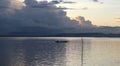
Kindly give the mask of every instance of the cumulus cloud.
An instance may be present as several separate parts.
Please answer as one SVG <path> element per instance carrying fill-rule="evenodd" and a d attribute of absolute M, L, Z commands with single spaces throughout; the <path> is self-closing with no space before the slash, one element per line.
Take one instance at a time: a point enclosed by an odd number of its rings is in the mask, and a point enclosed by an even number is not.
<path fill-rule="evenodd" d="M 84 20 L 86 19 L 82 16 L 78 16 L 80 17 L 77 17 L 73 20 L 76 20 L 79 24 L 80 25 L 86 27 L 92 27 L 93 26 L 90 20 Z"/>
<path fill-rule="evenodd" d="M 28 6 L 33 6 L 38 4 L 39 3 L 35 0 L 25 0 L 24 3 Z"/>
<path fill-rule="evenodd" d="M 98 28 L 94 26 L 93 26 L 91 22 L 92 21 L 87 20 L 86 21 L 84 17 L 77 17 L 76 20 L 72 20 L 66 16 L 66 12 L 62 10 L 64 9 L 61 9 L 63 8 L 57 7 L 53 4 L 49 2 L 45 1 L 38 2 L 34 0 L 25 0 L 24 2 L 17 0 L 0 0 L 0 35 L 10 35 L 14 34 L 23 35 L 27 35 L 38 34 L 42 35 L 49 34 L 53 34 L 63 32 L 61 33 L 68 32 L 96 32 L 91 30 Z M 101 29 L 100 31 L 102 31 Z"/>
<path fill-rule="evenodd" d="M 79 25 L 76 24 L 78 23 L 72 22 L 71 21 L 66 15 L 66 12 L 61 9 L 57 9 L 57 8 L 54 4 L 50 4 L 47 2 L 46 1 L 38 3 L 38 4 L 36 4 L 37 2 L 34 0 L 25 0 L 25 5 L 24 7 L 21 6 L 24 6 L 21 4 L 23 3 L 17 0 L 5 0 L 2 2 L 4 2 L 3 6 L 7 4 L 9 8 L 7 8 L 1 9 L 0 7 L 0 13 L 1 11 L 0 18 L 1 24 L 0 24 L 1 26 L 0 27 L 2 31 L 1 33 L 5 33 L 4 32 L 8 33 L 20 31 L 22 32 L 22 28 L 26 27 L 29 29 L 25 29 L 29 31 L 27 32 L 33 32 L 31 31 L 36 32 L 36 31 L 41 32 L 46 32 L 47 30 L 46 31 L 42 29 L 44 28 L 59 31 L 57 30 L 62 30 L 62 29 L 71 27 L 73 28 Z M 20 7 L 23 7 L 21 8 L 20 10 L 13 9 L 13 7 L 16 7 L 11 5 L 17 5 L 18 3 L 15 3 L 18 2 L 19 2 L 19 6 L 20 4 L 19 8 Z M 10 10 L 14 11 L 14 13 L 8 13 L 10 12 L 5 10 L 7 9 L 11 9 Z M 35 27 L 39 28 L 39 30 L 36 30 Z M 30 29 L 33 27 L 34 27 L 34 29 Z M 11 2 L 16 1 L 13 3 Z M 9 5 L 7 3 L 8 1 Z M 11 7 L 9 7 L 10 5 Z"/>
<path fill-rule="evenodd" d="M 18 0 L 0 0 L 0 8 L 6 8 L 17 9 L 21 9 L 24 5 L 25 4 Z"/>

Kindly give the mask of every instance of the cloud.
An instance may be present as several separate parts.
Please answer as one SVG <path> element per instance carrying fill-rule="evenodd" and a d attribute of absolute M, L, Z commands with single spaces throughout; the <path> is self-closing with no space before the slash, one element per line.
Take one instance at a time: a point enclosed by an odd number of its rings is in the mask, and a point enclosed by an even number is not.
<path fill-rule="evenodd" d="M 95 2 L 100 2 L 97 0 L 92 0 Z"/>
<path fill-rule="evenodd" d="M 0 29 L 3 31 L 0 33 L 7 33 L 18 32 L 22 32 L 23 27 L 24 28 L 28 28 L 26 30 L 29 32 L 36 32 L 38 31 L 38 33 L 42 33 L 44 32 L 49 33 L 47 32 L 51 33 L 47 30 L 47 28 L 53 30 L 55 33 L 55 29 L 57 31 L 59 30 L 60 31 L 65 28 L 73 28 L 79 25 L 76 24 L 78 23 L 72 22 L 71 21 L 66 15 L 66 12 L 61 9 L 58 9 L 54 4 L 50 4 L 47 2 L 41 2 L 37 4 L 34 4 L 37 2 L 33 0 L 26 0 L 25 3 L 26 6 L 22 7 L 22 4 L 20 5 L 21 9 L 15 10 L 18 8 L 14 9 L 12 8 L 15 6 L 10 7 L 8 6 L 14 5 L 18 5 L 17 4 L 16 2 L 22 3 L 19 1 L 15 0 L 9 1 L 11 0 L 2 1 L 4 2 L 4 3 L 8 2 L 11 3 L 12 1 L 17 1 L 15 2 L 13 3 L 8 5 L 7 7 L 9 7 L 10 8 L 7 8 L 1 9 L 0 7 L 0 13 L 1 11 L 0 18 L 1 23 L 0 26 L 1 24 Z M 15 12 L 13 13 L 12 13 L 8 11 L 5 10 L 7 9 L 11 9 L 10 10 Z M 39 28 L 39 31 L 38 29 L 37 31 L 35 27 Z M 45 28 L 46 30 L 46 31 L 42 29 Z M 6 5 L 6 4 L 3 4 L 3 6 Z"/>
<path fill-rule="evenodd" d="M 117 22 L 120 22 L 120 18 L 115 18 L 116 23 Z"/>
<path fill-rule="evenodd" d="M 77 2 L 68 1 L 65 1 L 62 3 L 73 4 Z"/>
<path fill-rule="evenodd" d="M 116 19 L 120 19 L 120 18 L 114 18 Z"/>
<path fill-rule="evenodd" d="M 105 3 L 98 0 L 93 0 L 93 2 L 97 2 L 101 4 Z"/>
<path fill-rule="evenodd" d="M 38 2 L 35 0 L 25 0 L 24 2 L 27 6 L 31 6 L 38 5 Z"/>
<path fill-rule="evenodd" d="M 36 0 L 25 0 L 25 2 L 22 2 L 18 0 L 0 0 L 0 35 L 16 35 L 14 34 L 23 35 L 34 35 L 32 34 L 38 35 L 53 34 L 57 33 L 72 32 L 97 32 L 98 30 L 102 32 L 102 29 L 100 29 L 92 24 L 90 20 L 85 20 L 85 18 L 83 17 L 79 17 L 75 18 L 78 20 L 72 20 L 68 17 L 66 16 L 66 12 L 61 8 L 60 7 L 56 7 L 55 5 L 50 3 L 50 2 L 45 1 L 39 2 L 34 1 Z M 94 29 L 95 31 L 92 30 Z"/>
<path fill-rule="evenodd" d="M 116 22 L 120 22 L 120 21 L 116 21 Z"/>
<path fill-rule="evenodd" d="M 0 0 L 0 7 L 6 8 L 19 9 L 25 4 L 18 0 Z"/>
<path fill-rule="evenodd" d="M 84 7 L 81 9 L 85 10 L 88 10 L 88 7 Z"/>
<path fill-rule="evenodd" d="M 87 27 L 93 27 L 93 26 L 90 20 L 84 20 L 86 19 L 82 16 L 78 16 L 80 17 L 76 17 L 74 20 L 78 22 L 80 26 Z"/>

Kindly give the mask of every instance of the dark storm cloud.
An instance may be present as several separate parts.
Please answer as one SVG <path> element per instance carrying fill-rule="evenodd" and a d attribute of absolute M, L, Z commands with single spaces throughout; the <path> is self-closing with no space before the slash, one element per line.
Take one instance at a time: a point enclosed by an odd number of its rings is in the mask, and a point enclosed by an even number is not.
<path fill-rule="evenodd" d="M 54 6 L 56 5 L 50 3 L 46 1 L 39 2 L 39 3 L 34 0 L 25 0 L 25 2 L 24 3 L 18 0 L 0 0 L 0 34 L 3 35 L 3 34 L 8 35 L 6 34 L 10 35 L 14 34 L 23 35 L 33 35 L 37 34 L 42 35 L 47 34 L 51 34 L 63 32 L 93 32 L 98 31 L 98 28 L 97 27 L 92 25 L 91 21 L 88 21 L 84 20 L 84 25 L 82 24 L 80 25 L 78 21 L 72 20 L 66 16 L 66 12 L 62 10 L 65 10 L 59 7 Z M 102 29 L 99 29 L 100 32 L 101 31 L 102 33 Z M 97 30 L 93 31 L 91 30 L 96 29 L 97 29 Z"/>
<path fill-rule="evenodd" d="M 28 6 L 33 6 L 38 4 L 39 3 L 35 0 L 25 0 L 24 3 Z"/>
<path fill-rule="evenodd" d="M 43 2 L 41 2 L 37 4 L 34 4 L 37 2 L 33 0 L 26 0 L 25 2 L 26 6 L 20 6 L 18 7 L 22 9 L 15 8 L 14 6 L 10 6 L 12 5 L 13 5 L 13 4 L 18 6 L 18 3 L 9 4 L 7 7 L 9 8 L 0 9 L 0 23 L 1 21 L 0 26 L 1 24 L 0 29 L 1 30 L 2 30 L 1 34 L 2 33 L 6 32 L 4 33 L 18 32 L 20 31 L 21 33 L 24 29 L 24 31 L 32 32 L 36 32 L 38 31 L 40 33 L 45 33 L 43 32 L 49 33 L 47 32 L 51 33 L 47 30 L 49 29 L 54 31 L 54 33 L 56 29 L 56 31 L 60 31 L 64 29 L 65 28 L 73 28 L 77 26 L 78 26 L 77 22 L 73 22 L 66 16 L 66 12 L 62 10 L 64 9 L 59 8 L 59 9 L 53 4 L 51 4 L 45 1 Z M 6 3 L 7 2 L 11 3 L 13 1 L 7 0 L 2 2 Z M 20 1 L 14 0 L 12 0 L 18 2 Z M 2 6 L 6 6 L 4 3 Z M 14 7 L 14 9 L 12 8 Z M 37 30 L 36 28 L 37 26 Z"/>

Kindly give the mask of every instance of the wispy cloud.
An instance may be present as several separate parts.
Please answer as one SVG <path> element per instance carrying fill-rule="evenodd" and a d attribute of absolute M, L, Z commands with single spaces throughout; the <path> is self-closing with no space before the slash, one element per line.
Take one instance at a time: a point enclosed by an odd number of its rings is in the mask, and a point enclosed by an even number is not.
<path fill-rule="evenodd" d="M 77 2 L 69 1 L 56 1 L 58 0 L 54 1 L 55 0 L 51 1 L 50 2 L 50 3 L 55 4 L 61 4 L 59 3 L 68 4 L 73 4 Z"/>
<path fill-rule="evenodd" d="M 81 9 L 85 10 L 88 10 L 88 7 L 84 7 Z"/>
<path fill-rule="evenodd" d="M 95 2 L 99 2 L 99 0 L 92 0 Z"/>
<path fill-rule="evenodd" d="M 77 2 L 69 1 L 65 1 L 61 3 L 73 4 Z"/>
<path fill-rule="evenodd" d="M 97 2 L 101 4 L 105 3 L 98 0 L 93 0 L 93 2 Z"/>
<path fill-rule="evenodd" d="M 114 18 L 116 19 L 120 19 L 120 18 Z"/>
<path fill-rule="evenodd" d="M 115 18 L 115 21 L 119 23 L 120 22 L 120 18 Z"/>

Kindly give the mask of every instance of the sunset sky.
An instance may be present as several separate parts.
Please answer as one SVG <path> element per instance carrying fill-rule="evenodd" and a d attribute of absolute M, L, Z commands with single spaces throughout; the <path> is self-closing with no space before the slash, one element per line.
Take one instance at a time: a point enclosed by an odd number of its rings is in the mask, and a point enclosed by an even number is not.
<path fill-rule="evenodd" d="M 120 26 L 120 18 L 119 20 L 120 16 L 120 0 L 99 0 L 96 2 L 95 2 L 92 0 L 66 0 L 68 1 L 72 1 L 77 3 L 71 4 L 64 5 L 66 4 L 63 5 L 70 8 L 73 7 L 71 8 L 76 8 L 76 10 L 68 10 L 68 12 L 67 12 L 69 16 L 74 17 L 79 16 L 83 16 L 87 19 L 91 20 L 94 25 L 103 26 Z M 85 8 L 87 9 L 84 9 Z"/>
<path fill-rule="evenodd" d="M 120 0 L 64 0 L 62 1 L 69 2 L 75 2 L 77 3 L 69 4 L 71 3 L 66 4 L 62 3 L 57 5 L 64 7 L 71 8 L 73 8 L 73 10 L 67 9 L 69 10 L 65 10 L 67 11 L 67 16 L 71 17 L 72 18 L 79 16 L 83 16 L 87 19 L 92 21 L 92 24 L 99 26 L 120 26 Z M 36 0 L 39 1 L 46 1 L 44 0 Z M 60 1 L 58 0 L 52 0 L 55 1 Z M 53 1 L 51 0 L 46 0 L 49 1 Z M 23 1 L 25 0 L 21 0 Z"/>
<path fill-rule="evenodd" d="M 116 0 L 77 0 L 66 0 L 62 1 L 58 0 L 37 0 L 0 0 L 0 34 L 12 34 L 16 33 L 21 34 L 25 34 L 23 33 L 30 34 L 37 33 L 42 35 L 43 34 L 48 34 L 49 31 L 51 31 L 51 34 L 54 33 L 66 32 L 69 33 L 73 32 L 78 33 L 120 33 L 120 1 Z M 69 19 L 71 18 L 74 18 L 74 20 Z"/>

